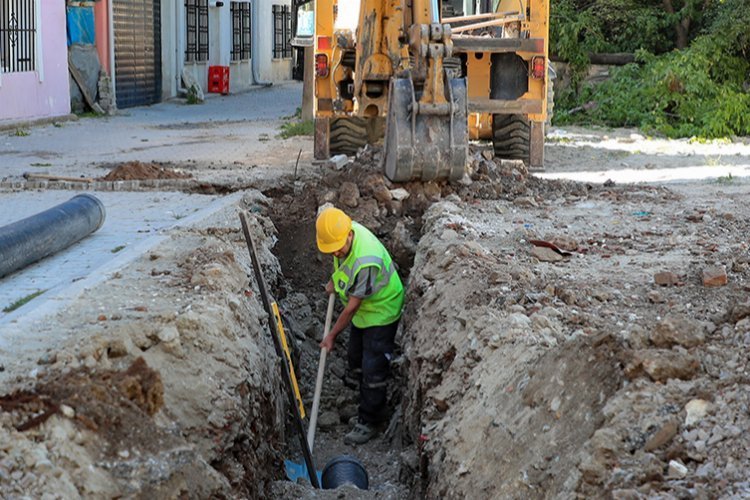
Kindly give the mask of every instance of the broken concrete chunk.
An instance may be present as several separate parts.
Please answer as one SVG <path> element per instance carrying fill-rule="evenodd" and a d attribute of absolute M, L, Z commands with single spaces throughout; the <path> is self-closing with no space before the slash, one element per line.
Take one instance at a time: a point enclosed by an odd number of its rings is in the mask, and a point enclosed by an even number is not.
<path fill-rule="evenodd" d="M 341 170 L 342 168 L 348 164 L 349 160 L 348 156 L 344 154 L 339 154 L 329 158 L 328 163 L 331 167 L 337 170 Z"/>
<path fill-rule="evenodd" d="M 727 275 L 724 266 L 712 266 L 704 269 L 703 272 L 703 285 L 707 287 L 717 287 L 726 285 L 728 281 Z"/>
<path fill-rule="evenodd" d="M 564 257 L 550 248 L 546 247 L 537 247 L 533 247 L 531 252 L 534 257 L 541 261 L 546 262 L 558 262 L 565 259 Z"/>
<path fill-rule="evenodd" d="M 668 467 L 668 477 L 681 479 L 687 476 L 688 469 L 686 466 L 679 462 L 675 460 L 670 460 Z"/>
<path fill-rule="evenodd" d="M 681 345 L 688 348 L 703 344 L 705 340 L 702 324 L 682 315 L 672 315 L 663 319 L 655 328 L 651 333 L 650 338 L 651 342 L 658 347 L 670 347 L 674 345 Z"/>
<path fill-rule="evenodd" d="M 655 284 L 662 286 L 670 286 L 675 285 L 679 283 L 679 277 L 674 273 L 665 271 L 654 274 L 654 280 Z"/>
<path fill-rule="evenodd" d="M 693 399 L 686 404 L 685 409 L 686 413 L 685 424 L 687 426 L 691 426 L 701 421 L 707 414 L 710 409 L 711 403 L 702 399 Z"/>
<path fill-rule="evenodd" d="M 394 200 L 398 201 L 402 201 L 410 197 L 410 192 L 403 188 L 398 188 L 396 189 L 390 190 L 391 195 Z"/>

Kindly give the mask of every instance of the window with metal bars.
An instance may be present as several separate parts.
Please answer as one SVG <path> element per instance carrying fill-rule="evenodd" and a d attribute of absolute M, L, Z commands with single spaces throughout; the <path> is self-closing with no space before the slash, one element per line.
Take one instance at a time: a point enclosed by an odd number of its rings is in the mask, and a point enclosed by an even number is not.
<path fill-rule="evenodd" d="M 0 0 L 0 65 L 4 73 L 36 71 L 36 55 L 37 51 L 36 42 L 36 0 Z"/>
<path fill-rule="evenodd" d="M 208 0 L 185 0 L 186 32 L 186 45 L 185 58 L 186 62 L 199 62 L 208 60 L 209 46 L 208 7 Z"/>
<path fill-rule="evenodd" d="M 232 44 L 231 59 L 234 61 L 248 60 L 251 56 L 251 11 L 249 2 L 231 2 L 230 6 L 232 21 Z"/>
<path fill-rule="evenodd" d="M 274 28 L 273 58 L 291 58 L 292 54 L 291 35 L 291 19 L 289 5 L 272 5 Z"/>

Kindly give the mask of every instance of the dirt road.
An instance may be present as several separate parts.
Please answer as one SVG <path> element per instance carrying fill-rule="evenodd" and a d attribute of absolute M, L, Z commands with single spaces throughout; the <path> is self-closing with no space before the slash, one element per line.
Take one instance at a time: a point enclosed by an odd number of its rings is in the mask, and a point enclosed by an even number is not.
<path fill-rule="evenodd" d="M 354 452 L 368 468 L 373 491 L 357 495 L 367 498 L 613 497 L 617 498 L 745 496 L 749 494 L 747 346 L 750 342 L 749 185 L 743 175 L 750 165 L 750 148 L 745 143 L 694 145 L 665 141 L 659 148 L 706 147 L 705 156 L 668 154 L 631 131 L 573 131 L 560 131 L 548 148 L 548 180 L 530 175 L 521 164 L 490 161 L 475 149 L 470 175 L 457 184 L 391 184 L 377 172 L 378 151 L 367 151 L 339 172 L 301 161 L 296 180 L 288 163 L 304 140 L 267 142 L 286 168 L 269 179 L 247 182 L 231 174 L 215 181 L 229 192 L 246 189 L 239 202 L 191 225 L 168 230 L 166 240 L 90 289 L 28 333 L 42 341 L 4 367 L 0 441 L 0 485 L 10 496 L 127 497 L 335 497 L 283 481 L 282 458 L 299 458 L 285 423 L 287 414 L 274 355 L 238 223 L 237 210 L 247 210 L 262 248 L 264 270 L 299 346 L 304 398 L 311 401 L 326 300 L 321 291 L 328 263 L 314 251 L 314 211 L 325 202 L 335 202 L 384 239 L 408 282 L 408 304 L 402 324 L 392 402 L 395 415 L 389 430 L 364 448 L 352 449 L 340 441 L 356 408 L 356 393 L 343 385 L 343 348 L 336 349 L 329 360 L 316 453 L 319 468 L 331 457 Z M 582 172 L 615 172 L 627 167 L 641 173 L 703 167 L 705 178 L 666 185 L 624 185 L 609 174 L 600 184 L 553 179 Z M 638 152 L 607 154 L 609 140 L 619 140 Z M 211 166 L 196 162 L 193 174 L 210 176 Z M 565 255 L 531 241 L 553 242 Z M 731 158 L 714 164 L 705 158 Z"/>

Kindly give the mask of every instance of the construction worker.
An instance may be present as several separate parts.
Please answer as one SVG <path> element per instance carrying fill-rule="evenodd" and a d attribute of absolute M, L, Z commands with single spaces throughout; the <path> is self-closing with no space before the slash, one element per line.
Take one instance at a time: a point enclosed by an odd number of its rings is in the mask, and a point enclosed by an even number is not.
<path fill-rule="evenodd" d="M 360 395 L 357 424 L 344 438 L 346 444 L 362 444 L 373 438 L 379 428 L 387 420 L 387 383 L 390 373 L 390 363 L 394 348 L 394 340 L 404 301 L 404 289 L 391 257 L 380 241 L 365 227 L 355 222 L 341 210 L 334 208 L 326 208 L 319 215 L 316 222 L 316 237 L 319 251 L 333 256 L 334 272 L 326 287 L 327 294 L 337 293 L 345 308 L 319 346 L 331 351 L 339 334 L 351 323 L 348 353 L 349 374 L 359 382 Z"/>

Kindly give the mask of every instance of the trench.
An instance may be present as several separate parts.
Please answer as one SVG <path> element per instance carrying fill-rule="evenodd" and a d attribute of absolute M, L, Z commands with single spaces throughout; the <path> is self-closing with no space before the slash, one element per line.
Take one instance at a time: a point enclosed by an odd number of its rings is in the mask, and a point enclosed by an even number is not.
<path fill-rule="evenodd" d="M 389 393 L 390 425 L 368 444 L 352 447 L 342 443 L 357 409 L 357 391 L 345 385 L 347 331 L 340 336 L 326 366 L 314 453 L 318 470 L 335 457 L 352 454 L 364 465 L 370 478 L 371 492 L 347 492 L 348 497 L 423 498 L 510 495 L 526 487 L 529 495 L 574 493 L 579 478 L 576 456 L 603 421 L 602 407 L 620 386 L 622 378 L 616 359 L 618 347 L 608 340 L 566 342 L 556 347 L 511 343 L 500 348 L 487 346 L 496 333 L 504 334 L 499 318 L 521 308 L 531 315 L 542 306 L 530 298 L 541 285 L 538 281 L 520 281 L 510 294 L 493 287 L 485 298 L 469 285 L 497 272 L 505 264 L 486 261 L 469 237 L 472 223 L 461 217 L 461 205 L 482 214 L 513 203 L 516 198 L 538 200 L 552 193 L 586 197 L 592 188 L 582 184 L 541 181 L 506 166 L 504 171 L 482 161 L 475 171 L 475 182 L 460 185 L 429 183 L 386 185 L 391 190 L 402 188 L 410 194 L 401 205 L 376 198 L 383 180 L 366 168 L 289 184 L 264 192 L 272 201 L 267 214 L 276 229 L 277 241 L 272 250 L 280 264 L 282 274 L 273 291 L 298 347 L 297 370 L 306 409 L 311 407 L 327 300 L 323 290 L 332 266 L 317 250 L 315 244 L 315 217 L 319 206 L 331 201 L 341 207 L 353 188 L 357 194 L 347 213 L 373 230 L 396 260 L 407 291 L 407 303 L 397 339 L 397 349 Z M 307 496 L 326 497 L 327 493 L 282 481 L 274 484 L 273 497 Z M 287 427 L 284 458 L 303 462 L 297 436 Z M 455 267 L 450 255 L 458 253 L 466 260 L 466 269 Z M 504 393 L 487 399 L 484 388 L 477 390 L 473 384 Z M 512 238 L 489 242 L 499 248 Z M 480 322 L 498 322 L 490 328 L 480 328 Z M 487 309 L 485 302 L 493 302 L 496 312 Z M 424 285 L 426 281 L 443 282 L 438 286 Z M 477 339 L 486 349 L 473 347 Z"/>
<path fill-rule="evenodd" d="M 320 352 L 318 344 L 322 336 L 328 299 L 324 287 L 330 276 L 332 265 L 330 258 L 319 253 L 315 244 L 315 221 L 320 195 L 313 191 L 295 192 L 292 185 L 286 189 L 276 189 L 266 193 L 273 201 L 268 214 L 277 231 L 277 240 L 273 251 L 280 264 L 282 275 L 273 291 L 274 297 L 278 300 L 288 331 L 296 346 L 296 369 L 306 411 L 311 410 Z M 313 453 L 316 465 L 319 471 L 334 458 L 345 455 L 354 457 L 362 463 L 368 474 L 370 491 L 355 493 L 360 498 L 404 498 L 408 496 L 408 486 L 400 478 L 400 454 L 403 450 L 399 432 L 402 389 L 405 385 L 402 374 L 394 366 L 388 400 L 390 423 L 373 441 L 355 447 L 344 444 L 343 437 L 351 429 L 357 414 L 358 391 L 345 383 L 344 376 L 347 370 L 346 352 L 348 329 L 337 340 L 335 348 L 327 357 Z M 287 428 L 286 458 L 302 464 L 302 455 L 295 429 Z M 397 250 L 400 276 L 406 280 L 414 258 L 413 248 Z M 379 225 L 376 234 L 392 253 L 395 248 L 391 235 L 393 224 Z M 421 219 L 417 217 L 411 220 L 404 233 L 412 242 L 418 238 Z M 283 498 L 293 494 L 289 489 L 277 484 L 276 497 Z M 342 308 L 337 302 L 334 317 Z M 351 211 L 356 220 L 357 209 Z M 401 353 L 397 345 L 396 357 Z"/>

